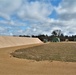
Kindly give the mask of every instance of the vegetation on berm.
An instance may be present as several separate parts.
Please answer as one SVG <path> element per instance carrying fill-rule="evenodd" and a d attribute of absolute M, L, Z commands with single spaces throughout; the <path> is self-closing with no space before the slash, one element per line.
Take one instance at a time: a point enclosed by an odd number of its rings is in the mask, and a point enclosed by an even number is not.
<path fill-rule="evenodd" d="M 39 61 L 47 60 L 51 61 L 55 60 L 53 61 L 59 61 L 72 62 L 76 62 L 76 43 L 50 43 L 42 45 L 29 48 L 16 50 L 16 51 L 10 54 L 14 56 L 13 57 L 19 58 L 22 59 L 29 59 Z"/>

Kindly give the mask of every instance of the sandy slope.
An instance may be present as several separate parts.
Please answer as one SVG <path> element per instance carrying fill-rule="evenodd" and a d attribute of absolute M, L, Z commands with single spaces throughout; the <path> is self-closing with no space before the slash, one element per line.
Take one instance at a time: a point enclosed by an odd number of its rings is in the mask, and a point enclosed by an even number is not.
<path fill-rule="evenodd" d="M 30 47 L 28 46 L 19 46 L 21 47 L 16 47 L 6 48 L 0 49 L 0 75 L 76 75 L 76 63 L 70 63 L 72 62 L 68 63 L 62 62 L 53 61 L 55 62 L 45 61 L 40 62 L 32 61 L 31 61 L 23 59 L 14 58 L 10 56 L 10 53 L 17 49 L 22 48 L 26 47 L 25 48 Z M 29 45 L 32 46 L 36 46 L 34 45 Z"/>
<path fill-rule="evenodd" d="M 7 36 L 0 36 L 0 48 L 8 47 L 17 46 L 25 45 L 34 44 L 41 43 L 41 41 L 37 38 L 24 37 L 19 37 Z"/>

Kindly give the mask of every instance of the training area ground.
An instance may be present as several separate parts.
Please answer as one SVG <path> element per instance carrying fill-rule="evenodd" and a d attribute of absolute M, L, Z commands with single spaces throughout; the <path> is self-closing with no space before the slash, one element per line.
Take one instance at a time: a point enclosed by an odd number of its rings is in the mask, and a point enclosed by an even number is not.
<path fill-rule="evenodd" d="M 11 53 L 18 49 L 22 48 L 26 48 L 40 45 L 43 43 L 39 43 L 37 44 L 25 45 L 21 46 L 11 47 L 4 48 L 0 48 L 0 75 L 76 75 L 76 62 L 67 62 L 57 61 L 53 61 L 53 62 L 45 60 L 46 61 L 40 61 L 36 62 L 38 61 L 23 59 L 15 58 L 9 54 Z"/>

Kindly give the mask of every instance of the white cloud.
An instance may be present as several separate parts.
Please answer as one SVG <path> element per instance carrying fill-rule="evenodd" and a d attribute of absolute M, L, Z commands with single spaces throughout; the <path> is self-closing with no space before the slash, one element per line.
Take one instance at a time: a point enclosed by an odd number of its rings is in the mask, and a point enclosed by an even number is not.
<path fill-rule="evenodd" d="M 12 14 L 19 9 L 22 3 L 22 0 L 0 0 L 0 16 L 3 17 L 8 20 L 10 19 L 10 15 Z"/>
<path fill-rule="evenodd" d="M 23 5 L 18 13 L 18 16 L 23 19 L 26 20 L 35 20 L 33 21 L 37 20 L 35 21 L 39 20 L 37 21 L 43 21 L 47 19 L 47 15 L 48 17 L 52 12 L 53 8 L 51 4 L 44 3 L 43 1 L 43 3 L 38 1 L 34 1 L 36 2 L 29 2 L 31 3 L 27 2 Z"/>
<path fill-rule="evenodd" d="M 75 19 L 76 17 L 76 0 L 63 0 L 60 4 L 58 8 L 55 8 L 57 12 L 59 15 L 60 19 L 67 20 L 71 19 Z"/>
<path fill-rule="evenodd" d="M 58 10 L 58 13 L 76 13 L 76 9 L 75 11 L 76 7 L 76 0 L 62 0 L 62 1 L 59 6 L 57 10 Z"/>
<path fill-rule="evenodd" d="M 0 28 L 1 26 L 0 30 L 1 34 L 8 34 L 8 33 L 12 35 L 13 34 L 17 34 L 15 35 L 20 34 L 29 35 L 36 34 L 34 35 L 41 34 L 46 34 L 50 35 L 51 33 L 54 29 L 58 29 L 63 30 L 61 31 L 65 34 L 76 34 L 76 9 L 75 11 L 76 7 L 76 0 L 62 0 L 62 1 L 58 7 L 56 7 L 52 6 L 50 2 L 49 2 L 51 0 L 48 0 L 48 2 L 46 2 L 46 0 L 36 0 L 28 2 L 28 0 L 0 0 L 0 17 L 2 17 L 6 19 L 7 20 L 0 20 Z M 54 17 L 53 19 L 48 17 L 52 12 L 54 8 L 55 8 L 56 11 L 58 15 L 58 17 L 55 21 Z M 17 18 L 16 19 L 12 19 L 12 15 L 13 15 L 15 14 Z M 25 28 L 19 28 L 19 26 L 25 26 Z M 4 25 L 9 26 L 7 27 L 2 27 L 2 25 Z M 11 28 L 7 28 L 10 26 L 11 26 Z"/>
<path fill-rule="evenodd" d="M 64 34 L 66 34 L 70 35 L 76 34 L 76 0 L 62 0 L 62 1 L 59 6 L 60 7 L 55 7 L 55 9 L 57 13 L 59 18 L 58 18 L 60 23 L 58 27 L 61 26 L 63 27 L 59 27 L 63 30 Z M 73 34 L 71 34 L 71 33 L 72 33 Z"/>
<path fill-rule="evenodd" d="M 0 35 L 8 35 L 8 32 L 9 34 L 8 28 L 1 26 L 0 27 Z"/>
<path fill-rule="evenodd" d="M 1 17 L 7 20 L 10 20 L 10 16 L 5 13 L 1 12 L 0 13 L 0 17 Z"/>

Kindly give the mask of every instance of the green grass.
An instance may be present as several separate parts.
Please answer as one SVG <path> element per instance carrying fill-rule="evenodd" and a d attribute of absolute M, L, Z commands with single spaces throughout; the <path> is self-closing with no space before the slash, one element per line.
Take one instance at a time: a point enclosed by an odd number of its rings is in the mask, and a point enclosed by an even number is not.
<path fill-rule="evenodd" d="M 52 60 L 59 61 L 72 62 L 76 62 L 76 43 L 50 43 L 42 45 L 29 48 L 16 50 L 16 51 L 10 54 L 14 56 L 12 57 L 15 57 L 25 59 L 29 59 L 39 61 L 47 60 L 54 61 Z"/>

